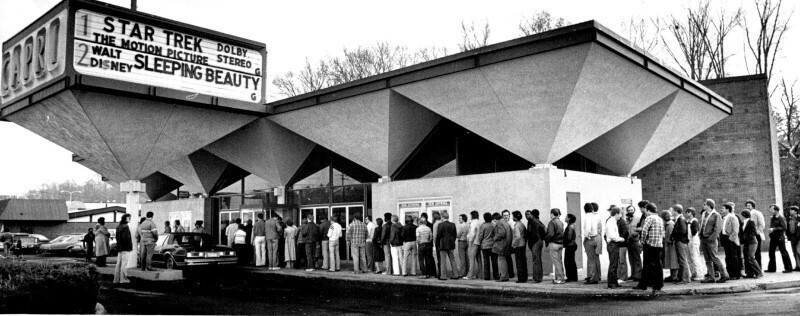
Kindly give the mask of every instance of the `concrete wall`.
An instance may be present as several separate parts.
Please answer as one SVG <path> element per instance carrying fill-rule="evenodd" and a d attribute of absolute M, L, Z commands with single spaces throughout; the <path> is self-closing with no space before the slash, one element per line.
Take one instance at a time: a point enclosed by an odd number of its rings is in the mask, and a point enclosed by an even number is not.
<path fill-rule="evenodd" d="M 528 170 L 441 178 L 408 180 L 372 184 L 373 217 L 381 217 L 386 211 L 398 215 L 397 200 L 404 199 L 452 196 L 453 221 L 459 214 L 467 214 L 473 210 L 484 212 L 499 212 L 505 209 L 523 211 L 534 209 L 540 209 L 540 219 L 546 226 L 550 220 L 549 210 L 556 207 L 562 209 L 561 218 L 565 221 L 567 213 L 572 212 L 578 219 L 576 229 L 580 235 L 580 223 L 582 208 L 575 210 L 567 210 L 567 192 L 580 193 L 579 207 L 588 202 L 597 202 L 601 208 L 601 218 L 607 218 L 608 214 L 606 210 L 611 204 L 620 205 L 628 201 L 638 202 L 641 198 L 641 181 L 636 179 L 562 170 L 553 168 L 536 168 Z M 549 259 L 544 255 L 545 273 L 552 271 Z M 580 247 L 575 259 L 585 263 Z M 524 218 L 523 223 L 528 224 Z"/>
<path fill-rule="evenodd" d="M 210 199 L 200 198 L 193 198 L 191 199 L 182 199 L 169 201 L 153 202 L 142 204 L 142 213 L 144 216 L 148 212 L 154 212 L 153 220 L 157 227 L 160 233 L 164 231 L 164 222 L 169 220 L 171 212 L 191 211 L 191 223 L 180 222 L 182 226 L 189 231 L 194 228 L 194 222 L 198 220 L 203 220 L 207 233 L 211 233 L 208 228 L 212 220 Z M 175 225 L 171 221 L 170 226 Z"/>

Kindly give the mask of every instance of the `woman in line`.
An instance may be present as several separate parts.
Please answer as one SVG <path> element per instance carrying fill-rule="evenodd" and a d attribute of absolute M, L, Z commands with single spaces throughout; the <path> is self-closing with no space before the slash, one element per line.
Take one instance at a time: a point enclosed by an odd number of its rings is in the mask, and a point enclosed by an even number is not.
<path fill-rule="evenodd" d="M 663 210 L 660 214 L 665 226 L 665 234 L 663 240 L 663 244 L 664 248 L 662 258 L 662 264 L 664 269 L 670 269 L 670 275 L 664 279 L 664 282 L 673 282 L 677 280 L 677 273 L 679 266 L 676 249 L 673 241 L 670 237 L 674 228 L 675 223 L 672 219 L 672 214 L 670 210 Z"/>
<path fill-rule="evenodd" d="M 96 263 L 98 267 L 106 267 L 106 259 L 110 251 L 109 248 L 109 243 L 110 233 L 104 225 L 105 221 L 104 217 L 99 217 L 95 230 L 95 254 L 97 258 Z"/>
<path fill-rule="evenodd" d="M 564 259 L 566 282 L 578 282 L 577 266 L 575 258 L 575 254 L 577 249 L 576 236 L 576 231 L 574 225 L 576 221 L 576 216 L 572 214 L 567 214 L 567 227 L 565 231 L 563 244 L 565 249 Z"/>
<path fill-rule="evenodd" d="M 298 231 L 298 229 L 290 218 L 286 222 L 287 227 L 284 230 L 284 234 L 285 246 L 284 248 L 285 260 L 287 264 L 287 268 L 292 269 L 294 268 L 294 264 L 296 260 L 296 243 L 295 243 Z"/>
<path fill-rule="evenodd" d="M 374 232 L 372 244 L 373 248 L 366 251 L 373 251 L 373 259 L 375 266 L 375 273 L 380 275 L 383 271 L 382 267 L 383 267 L 385 259 L 383 250 L 383 246 L 381 243 L 382 238 L 381 237 L 383 229 L 383 219 L 379 218 L 375 219 L 376 226 Z"/>

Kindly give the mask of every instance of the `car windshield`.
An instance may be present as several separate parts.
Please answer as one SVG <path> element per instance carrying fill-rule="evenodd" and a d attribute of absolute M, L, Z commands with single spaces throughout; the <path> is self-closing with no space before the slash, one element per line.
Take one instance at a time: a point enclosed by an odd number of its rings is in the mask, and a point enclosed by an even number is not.
<path fill-rule="evenodd" d="M 20 237 L 19 240 L 21 241 L 23 245 L 36 244 L 38 240 L 34 237 Z"/>
<path fill-rule="evenodd" d="M 71 236 L 60 236 L 49 242 L 52 243 L 58 243 L 63 241 L 69 238 Z"/>
<path fill-rule="evenodd" d="M 205 249 L 210 248 L 213 246 L 210 235 L 206 234 L 195 234 L 191 233 L 189 234 L 174 234 L 170 235 L 170 243 L 177 244 L 183 247 L 189 247 Z"/>
<path fill-rule="evenodd" d="M 40 234 L 31 234 L 28 236 L 33 237 L 34 237 L 38 239 L 38 241 L 43 242 L 47 242 L 50 240 L 44 236 Z"/>

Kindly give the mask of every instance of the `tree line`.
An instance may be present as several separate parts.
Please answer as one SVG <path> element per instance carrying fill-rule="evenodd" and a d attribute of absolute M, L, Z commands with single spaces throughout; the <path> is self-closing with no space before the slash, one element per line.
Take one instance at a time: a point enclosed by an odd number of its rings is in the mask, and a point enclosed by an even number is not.
<path fill-rule="evenodd" d="M 91 202 L 99 202 L 116 201 L 121 203 L 125 201 L 125 193 L 119 191 L 119 189 L 101 181 L 91 179 L 80 185 L 73 180 L 65 181 L 61 183 L 57 183 L 43 184 L 38 188 L 30 190 L 20 196 L 4 195 L 0 195 L 0 200 L 12 198 L 35 199 L 59 199 L 70 200 L 70 192 L 72 192 L 72 198 L 74 201 Z"/>

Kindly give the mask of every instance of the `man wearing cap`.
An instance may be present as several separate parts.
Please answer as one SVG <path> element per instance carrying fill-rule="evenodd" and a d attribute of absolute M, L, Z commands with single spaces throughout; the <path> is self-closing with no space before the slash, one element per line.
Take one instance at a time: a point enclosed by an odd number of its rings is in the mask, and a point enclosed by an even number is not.
<path fill-rule="evenodd" d="M 729 280 L 729 276 L 723 263 L 717 257 L 718 242 L 717 240 L 722 230 L 723 225 L 721 216 L 715 209 L 715 202 L 711 199 L 707 199 L 704 203 L 703 207 L 706 214 L 703 218 L 700 230 L 701 248 L 704 254 L 708 273 L 708 277 L 700 283 L 723 283 Z M 721 278 L 718 280 L 715 279 L 715 267 L 719 267 Z"/>

